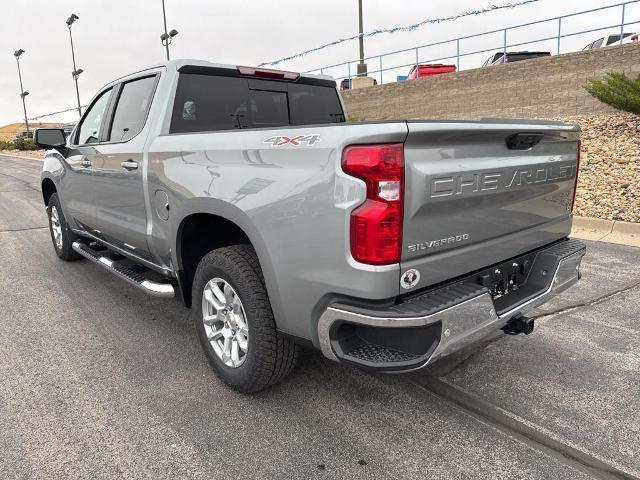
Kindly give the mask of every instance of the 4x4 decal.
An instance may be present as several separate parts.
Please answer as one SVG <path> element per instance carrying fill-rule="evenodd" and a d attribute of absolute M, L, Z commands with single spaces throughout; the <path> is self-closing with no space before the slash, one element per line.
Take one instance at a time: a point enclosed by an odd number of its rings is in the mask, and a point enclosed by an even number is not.
<path fill-rule="evenodd" d="M 267 139 L 262 142 L 277 147 L 288 145 L 295 146 L 299 146 L 303 145 L 312 146 L 317 143 L 321 142 L 322 140 L 319 134 L 313 134 L 309 135 L 301 135 L 293 137 L 285 136 L 275 136 Z"/>

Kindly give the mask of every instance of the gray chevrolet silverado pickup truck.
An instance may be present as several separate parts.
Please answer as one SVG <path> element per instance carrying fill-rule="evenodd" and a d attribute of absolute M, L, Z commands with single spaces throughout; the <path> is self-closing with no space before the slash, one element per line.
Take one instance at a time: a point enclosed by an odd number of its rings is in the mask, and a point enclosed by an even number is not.
<path fill-rule="evenodd" d="M 500 329 L 511 334 L 532 332 L 535 323 L 525 313 L 578 281 L 585 245 L 569 238 L 579 159 L 579 127 L 551 122 L 499 120 L 467 121 L 401 121 L 349 123 L 334 81 L 327 77 L 182 60 L 150 68 L 119 79 L 100 90 L 67 140 L 62 130 L 38 129 L 34 141 L 46 151 L 41 185 L 55 251 L 62 260 L 89 259 L 142 291 L 157 297 L 179 296 L 192 313 L 196 334 L 213 369 L 228 384 L 244 393 L 260 390 L 283 378 L 293 368 L 301 345 L 312 345 L 330 359 L 371 370 L 397 373 L 421 368 Z"/>

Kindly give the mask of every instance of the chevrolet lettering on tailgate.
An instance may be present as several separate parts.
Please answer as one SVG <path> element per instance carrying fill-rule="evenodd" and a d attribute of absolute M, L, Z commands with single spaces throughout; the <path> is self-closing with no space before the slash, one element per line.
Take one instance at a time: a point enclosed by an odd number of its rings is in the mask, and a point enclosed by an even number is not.
<path fill-rule="evenodd" d="M 445 197 L 455 195 L 465 195 L 494 190 L 507 190 L 517 187 L 557 182 L 574 178 L 576 173 L 576 162 L 568 162 L 526 168 L 517 168 L 509 170 L 476 173 L 458 174 L 434 178 L 430 182 L 430 198 Z"/>

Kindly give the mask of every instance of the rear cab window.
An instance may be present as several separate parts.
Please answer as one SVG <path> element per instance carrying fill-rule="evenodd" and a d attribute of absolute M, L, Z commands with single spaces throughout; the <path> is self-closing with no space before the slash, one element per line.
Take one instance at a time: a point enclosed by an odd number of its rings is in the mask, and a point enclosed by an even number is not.
<path fill-rule="evenodd" d="M 254 78 L 234 75 L 234 70 L 229 70 L 221 74 L 181 72 L 178 81 L 171 117 L 169 133 L 185 133 L 258 128 L 271 128 L 317 124 L 340 123 L 346 120 L 334 81 L 300 79 L 296 82 Z"/>
<path fill-rule="evenodd" d="M 514 62 L 543 57 L 550 56 L 550 52 L 524 52 L 520 53 L 508 53 L 508 62 Z"/>
<path fill-rule="evenodd" d="M 607 42 L 606 41 L 606 46 L 609 46 L 619 42 L 621 37 L 620 34 L 609 35 Z M 623 40 L 634 34 L 630 33 L 624 33 L 622 36 Z"/>

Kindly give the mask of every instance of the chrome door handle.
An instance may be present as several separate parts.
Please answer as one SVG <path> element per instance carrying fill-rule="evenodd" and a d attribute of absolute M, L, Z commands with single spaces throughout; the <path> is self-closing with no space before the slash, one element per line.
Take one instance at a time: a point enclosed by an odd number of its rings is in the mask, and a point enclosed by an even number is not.
<path fill-rule="evenodd" d="M 81 165 L 86 168 L 86 167 L 90 167 L 92 166 L 92 162 L 89 160 L 85 159 L 81 161 Z"/>
<path fill-rule="evenodd" d="M 130 171 L 138 168 L 138 164 L 136 161 L 130 160 L 128 160 L 121 163 L 122 168 L 123 168 Z"/>

